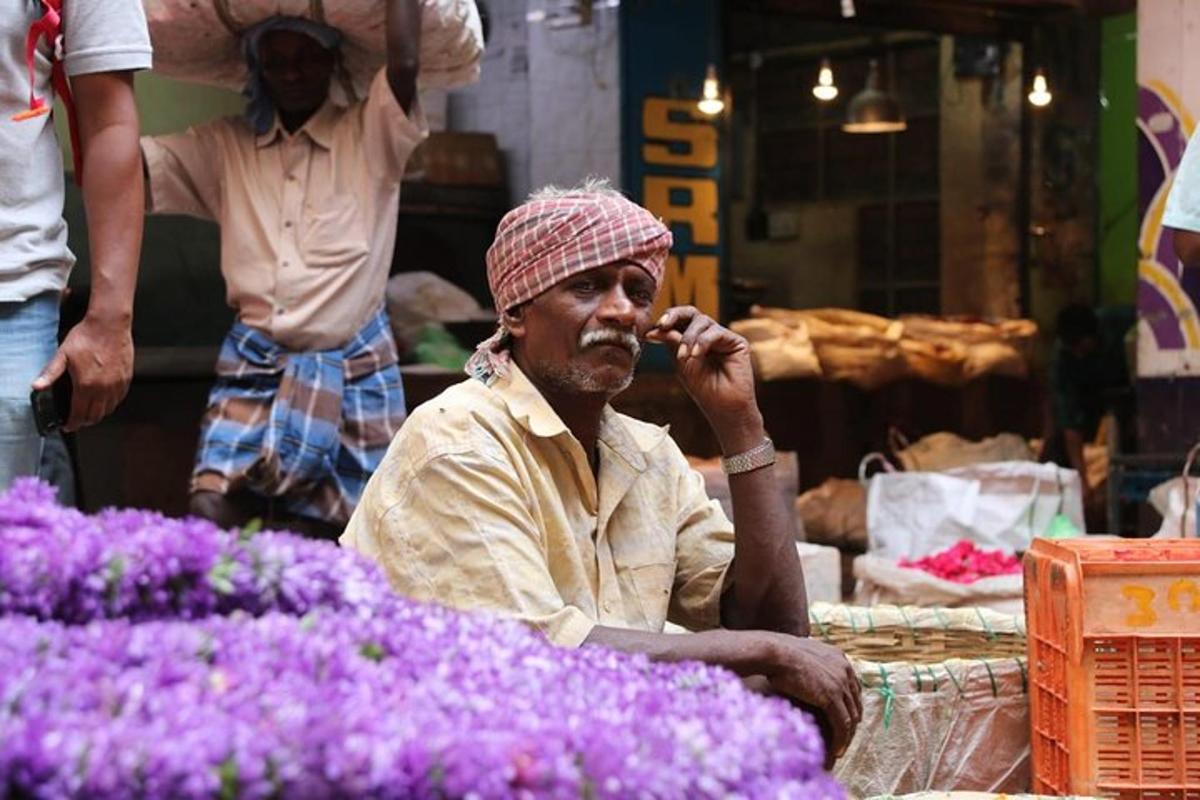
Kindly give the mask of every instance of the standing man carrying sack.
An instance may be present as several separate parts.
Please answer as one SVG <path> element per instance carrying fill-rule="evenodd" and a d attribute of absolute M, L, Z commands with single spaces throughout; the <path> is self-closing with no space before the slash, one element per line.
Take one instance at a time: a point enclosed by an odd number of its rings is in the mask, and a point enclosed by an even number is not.
<path fill-rule="evenodd" d="M 392 261 L 402 176 L 409 156 L 427 134 L 417 101 L 421 24 L 419 0 L 385 0 L 387 63 L 374 77 L 364 100 L 345 106 L 329 96 L 340 65 L 342 32 L 307 18 L 274 16 L 259 22 L 240 34 L 248 72 L 246 117 L 223 119 L 174 135 L 142 139 L 151 213 L 183 213 L 218 221 L 221 231 L 221 268 L 237 319 L 222 348 L 202 428 L 191 486 L 191 512 L 231 527 L 256 517 L 319 537 L 331 537 L 343 526 L 406 413 L 396 348 L 383 308 L 385 284 Z"/>
<path fill-rule="evenodd" d="M 0 116 L 0 491 L 17 476 L 37 474 L 43 447 L 34 419 L 30 390 L 74 384 L 65 429 L 72 430 L 97 422 L 112 411 L 125 395 L 133 372 L 132 309 L 142 234 L 143 185 L 138 166 L 138 120 L 131 73 L 151 66 L 151 47 L 140 0 L 8 0 L 0 11 L 0 31 L 6 44 L 0 57 L 2 112 Z M 59 302 L 75 259 L 67 245 L 67 227 L 63 218 L 64 178 L 61 152 L 50 113 L 56 94 L 75 107 L 71 124 L 77 181 L 81 183 L 90 247 L 91 293 L 86 315 L 57 348 Z"/>

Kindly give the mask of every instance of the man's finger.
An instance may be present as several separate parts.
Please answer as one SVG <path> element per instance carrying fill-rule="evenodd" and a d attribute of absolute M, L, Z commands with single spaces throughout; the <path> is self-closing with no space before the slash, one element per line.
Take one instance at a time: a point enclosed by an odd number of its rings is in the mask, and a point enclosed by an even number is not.
<path fill-rule="evenodd" d="M 831 750 L 836 757 L 840 757 L 848 748 L 854 727 L 850 711 L 842 697 L 838 697 L 826 707 L 825 712 L 829 718 L 832 735 Z"/>
<path fill-rule="evenodd" d="M 691 357 L 697 354 L 695 349 L 698 338 L 715 323 L 709 318 L 702 316 L 692 318 L 683 334 L 682 340 L 676 356 L 681 359 Z"/>
<path fill-rule="evenodd" d="M 67 369 L 68 363 L 66 356 L 63 350 L 59 349 L 37 378 L 32 382 L 32 388 L 36 390 L 41 390 L 49 388 Z"/>

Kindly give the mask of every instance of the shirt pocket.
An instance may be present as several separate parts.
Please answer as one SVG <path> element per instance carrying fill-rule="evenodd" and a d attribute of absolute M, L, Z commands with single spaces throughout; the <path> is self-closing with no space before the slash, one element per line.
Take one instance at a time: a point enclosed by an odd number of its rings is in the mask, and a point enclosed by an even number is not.
<path fill-rule="evenodd" d="M 308 266 L 320 268 L 354 268 L 365 262 L 369 253 L 363 212 L 356 197 L 350 194 L 336 194 L 323 199 L 309 213 L 301 245 L 305 262 Z"/>
<path fill-rule="evenodd" d="M 628 568 L 628 574 L 633 587 L 637 604 L 640 608 L 644 621 L 646 631 L 661 632 L 667 619 L 676 566 L 673 562 L 662 562 L 637 565 Z"/>

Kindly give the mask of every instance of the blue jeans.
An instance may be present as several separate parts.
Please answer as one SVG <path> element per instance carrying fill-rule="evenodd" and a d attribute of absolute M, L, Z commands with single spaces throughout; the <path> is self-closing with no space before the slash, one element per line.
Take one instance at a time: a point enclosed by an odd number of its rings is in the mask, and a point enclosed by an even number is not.
<path fill-rule="evenodd" d="M 0 491 L 7 489 L 13 479 L 19 476 L 40 474 L 43 443 L 37 432 L 30 402 L 31 385 L 56 352 L 59 315 L 59 293 L 47 292 L 22 302 L 0 302 Z"/>

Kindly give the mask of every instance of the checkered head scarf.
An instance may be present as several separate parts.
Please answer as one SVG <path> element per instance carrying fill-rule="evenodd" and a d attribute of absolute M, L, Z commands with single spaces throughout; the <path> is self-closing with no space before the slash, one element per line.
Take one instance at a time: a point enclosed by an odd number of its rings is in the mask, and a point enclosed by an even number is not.
<path fill-rule="evenodd" d="M 512 336 L 504 324 L 504 312 L 534 298 L 572 275 L 623 260 L 641 266 L 654 280 L 657 289 L 661 285 L 672 237 L 668 228 L 650 212 L 599 181 L 591 181 L 578 189 L 560 190 L 550 186 L 534 194 L 529 201 L 509 212 L 500 222 L 494 241 L 487 254 L 488 281 L 500 322 L 497 332 L 479 345 L 465 368 L 467 373 L 486 382 L 506 373 Z"/>

